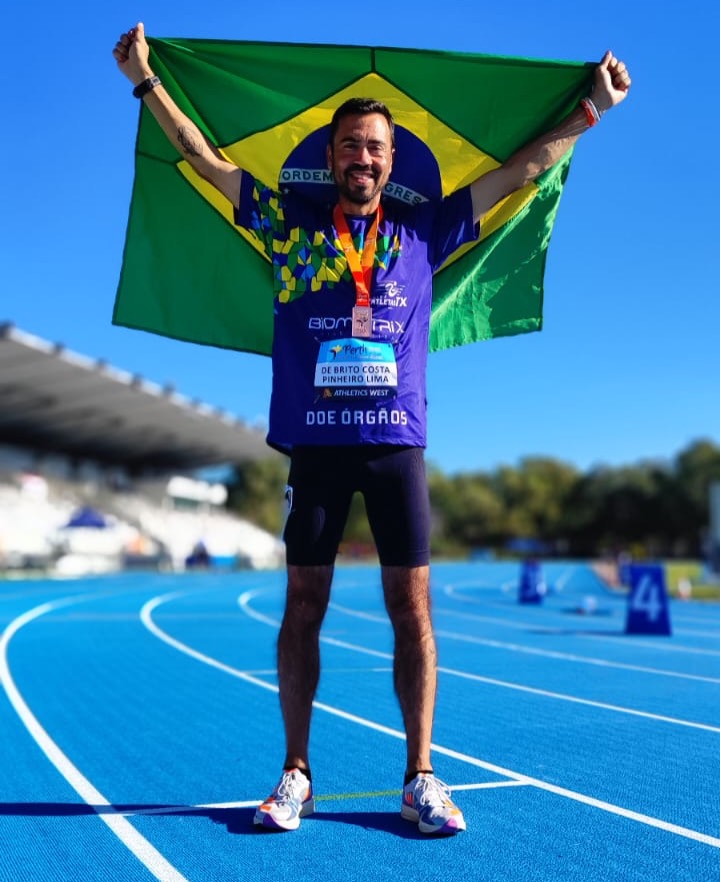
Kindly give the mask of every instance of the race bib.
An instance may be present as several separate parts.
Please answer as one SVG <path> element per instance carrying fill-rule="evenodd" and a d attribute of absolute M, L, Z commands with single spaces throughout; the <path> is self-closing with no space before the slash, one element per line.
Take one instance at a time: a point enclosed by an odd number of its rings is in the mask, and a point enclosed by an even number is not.
<path fill-rule="evenodd" d="M 322 397 L 369 397 L 382 398 L 394 396 L 397 392 L 398 378 L 394 348 L 391 343 L 368 340 L 355 337 L 321 342 L 315 370 L 315 388 Z"/>

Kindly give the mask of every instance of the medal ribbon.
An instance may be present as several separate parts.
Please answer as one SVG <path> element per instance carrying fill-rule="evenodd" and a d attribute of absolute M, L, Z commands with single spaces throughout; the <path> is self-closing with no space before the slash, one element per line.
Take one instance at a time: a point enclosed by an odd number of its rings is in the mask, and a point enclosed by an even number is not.
<path fill-rule="evenodd" d="M 367 232 L 361 254 L 356 248 L 346 218 L 339 205 L 336 205 L 333 212 L 333 219 L 339 240 L 355 282 L 356 290 L 356 306 L 363 307 L 370 307 L 370 291 L 372 283 L 372 274 L 377 245 L 377 236 L 379 225 L 383 215 L 381 206 L 379 205 L 374 219 Z"/>

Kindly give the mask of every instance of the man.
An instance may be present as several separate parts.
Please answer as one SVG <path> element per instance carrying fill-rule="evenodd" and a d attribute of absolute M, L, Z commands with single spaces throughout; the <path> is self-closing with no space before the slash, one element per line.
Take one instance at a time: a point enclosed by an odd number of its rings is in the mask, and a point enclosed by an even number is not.
<path fill-rule="evenodd" d="M 393 120 L 386 106 L 371 99 L 352 99 L 337 109 L 330 126 L 327 162 L 338 190 L 335 205 L 320 204 L 260 181 L 224 159 L 174 103 L 151 68 L 142 23 L 121 36 L 112 54 L 168 137 L 191 164 L 235 206 L 235 223 L 256 233 L 271 260 L 276 295 L 269 443 L 291 455 L 288 489 L 289 514 L 285 530 L 288 572 L 286 608 L 278 640 L 278 679 L 287 751 L 280 782 L 255 814 L 255 823 L 269 829 L 293 830 L 314 807 L 308 748 L 312 704 L 319 677 L 319 630 L 328 605 L 335 558 L 354 491 L 363 493 L 380 561 L 385 602 L 395 635 L 394 680 L 407 738 L 407 762 L 400 814 L 428 834 L 447 834 L 465 830 L 465 822 L 444 783 L 434 776 L 430 750 L 436 683 L 436 651 L 430 615 L 429 578 L 430 511 L 423 457 L 426 419 L 425 378 L 433 271 L 463 244 L 476 238 L 483 215 L 504 197 L 532 181 L 558 161 L 602 115 L 625 98 L 631 81 L 624 64 L 607 52 L 596 69 L 592 95 L 555 128 L 519 150 L 501 166 L 443 200 L 410 207 L 382 197 L 392 169 L 395 150 Z"/>

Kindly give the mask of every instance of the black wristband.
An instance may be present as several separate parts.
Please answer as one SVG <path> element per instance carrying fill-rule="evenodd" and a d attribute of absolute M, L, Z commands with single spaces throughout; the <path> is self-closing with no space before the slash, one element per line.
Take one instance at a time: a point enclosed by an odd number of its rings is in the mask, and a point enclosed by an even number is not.
<path fill-rule="evenodd" d="M 141 100 L 147 93 L 151 91 L 157 86 L 161 84 L 161 79 L 157 76 L 153 76 L 144 80 L 133 89 L 133 96 Z"/>

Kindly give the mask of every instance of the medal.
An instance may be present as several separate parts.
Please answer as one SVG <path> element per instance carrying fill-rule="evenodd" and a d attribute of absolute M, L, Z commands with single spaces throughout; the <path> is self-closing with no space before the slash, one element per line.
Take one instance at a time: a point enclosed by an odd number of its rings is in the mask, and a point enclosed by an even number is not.
<path fill-rule="evenodd" d="M 372 334 L 372 312 L 371 307 L 355 305 L 352 311 L 352 336 L 357 337 L 370 337 Z"/>
<path fill-rule="evenodd" d="M 352 335 L 358 337 L 372 337 L 372 314 L 370 298 L 373 266 L 375 257 L 379 224 L 382 218 L 382 207 L 379 205 L 374 219 L 367 233 L 361 255 L 356 249 L 344 214 L 339 205 L 336 205 L 332 215 L 341 245 L 344 252 L 356 286 L 356 302 L 352 312 Z"/>

